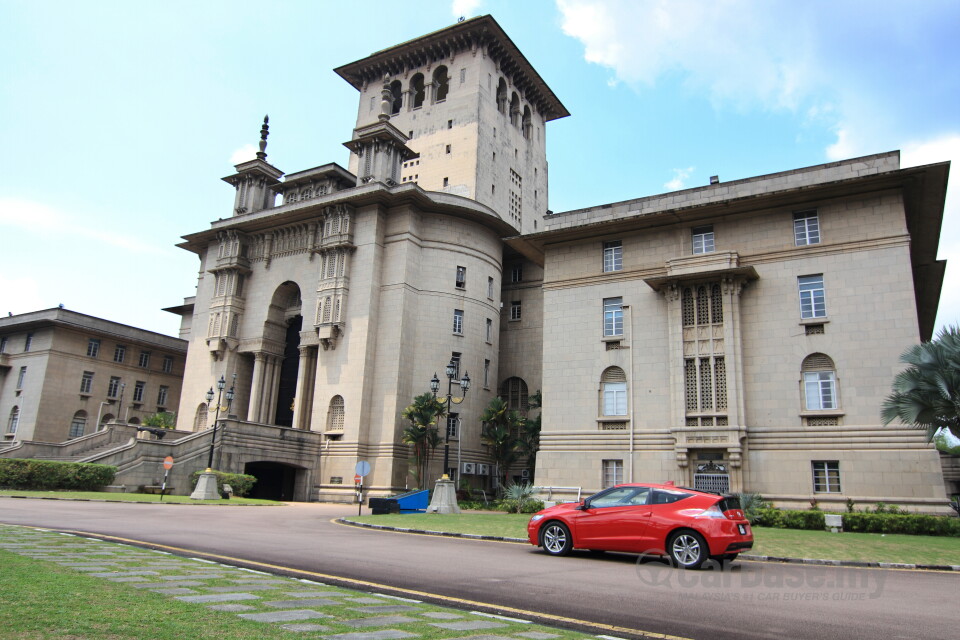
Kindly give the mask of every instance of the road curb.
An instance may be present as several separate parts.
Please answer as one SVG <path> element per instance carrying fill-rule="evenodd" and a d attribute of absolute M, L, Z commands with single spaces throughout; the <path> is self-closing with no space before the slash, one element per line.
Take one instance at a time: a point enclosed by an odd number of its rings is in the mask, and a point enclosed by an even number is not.
<path fill-rule="evenodd" d="M 762 562 L 857 568 L 869 568 L 913 570 L 952 572 L 960 572 L 960 565 L 936 565 L 896 563 L 830 560 L 809 558 L 797 558 L 761 555 L 740 554 L 739 559 L 758 562 Z M 349 526 L 404 533 L 515 543 L 529 544 L 529 539 L 499 536 L 488 536 L 473 534 L 466 534 L 397 527 L 352 521 L 346 518 L 342 517 L 334 519 L 337 523 Z"/>

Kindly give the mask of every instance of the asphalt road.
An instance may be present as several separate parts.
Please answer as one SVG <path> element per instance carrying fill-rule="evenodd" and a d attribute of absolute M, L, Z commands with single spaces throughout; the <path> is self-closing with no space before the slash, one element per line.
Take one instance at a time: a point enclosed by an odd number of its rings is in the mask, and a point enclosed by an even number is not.
<path fill-rule="evenodd" d="M 416 597 L 476 609 L 498 610 L 522 618 L 518 610 L 592 623 L 582 629 L 598 634 L 644 637 L 643 632 L 701 639 L 743 638 L 851 639 L 958 638 L 956 613 L 960 575 L 951 573 L 790 565 L 737 561 L 729 571 L 680 572 L 657 561 L 643 562 L 632 556 L 578 554 L 554 559 L 527 545 L 383 532 L 334 524 L 332 518 L 356 514 L 356 506 L 301 504 L 279 507 L 208 507 L 60 501 L 0 498 L 0 522 L 96 533 L 326 575 L 327 581 L 361 581 L 419 593 Z"/>

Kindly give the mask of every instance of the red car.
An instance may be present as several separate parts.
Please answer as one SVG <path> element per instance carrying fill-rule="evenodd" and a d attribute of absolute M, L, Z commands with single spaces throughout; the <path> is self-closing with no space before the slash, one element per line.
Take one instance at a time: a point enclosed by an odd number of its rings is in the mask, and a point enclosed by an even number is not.
<path fill-rule="evenodd" d="M 669 484 L 634 484 L 618 485 L 600 492 L 578 503 L 559 504 L 534 514 L 528 525 L 529 542 L 552 555 L 560 556 L 568 554 L 572 549 L 649 553 L 668 556 L 675 567 L 697 569 L 709 558 L 732 561 L 742 551 L 753 547 L 753 538 L 749 522 L 745 519 L 738 498 L 673 486 Z"/>

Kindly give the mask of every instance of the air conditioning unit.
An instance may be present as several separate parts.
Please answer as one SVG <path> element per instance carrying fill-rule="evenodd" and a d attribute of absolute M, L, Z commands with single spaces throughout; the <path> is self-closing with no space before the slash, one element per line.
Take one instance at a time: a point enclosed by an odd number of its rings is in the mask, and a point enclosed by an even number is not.
<path fill-rule="evenodd" d="M 525 480 L 529 480 L 530 477 L 530 473 L 529 469 L 523 469 L 521 472 L 521 478 Z"/>
<path fill-rule="evenodd" d="M 490 474 L 490 465 L 486 464 L 477 464 L 477 474 L 480 475 L 486 476 Z"/>
<path fill-rule="evenodd" d="M 476 475 L 476 463 L 462 463 L 462 473 L 465 475 Z"/>

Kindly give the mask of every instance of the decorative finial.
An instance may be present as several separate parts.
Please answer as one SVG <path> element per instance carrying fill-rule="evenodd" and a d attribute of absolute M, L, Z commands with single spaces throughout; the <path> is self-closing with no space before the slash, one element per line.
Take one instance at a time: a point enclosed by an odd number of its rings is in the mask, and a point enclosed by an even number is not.
<path fill-rule="evenodd" d="M 269 116 L 265 115 L 261 129 L 261 138 L 259 144 L 259 152 L 256 154 L 258 159 L 265 160 L 267 156 L 265 151 L 267 144 L 267 138 L 269 134 Z"/>

